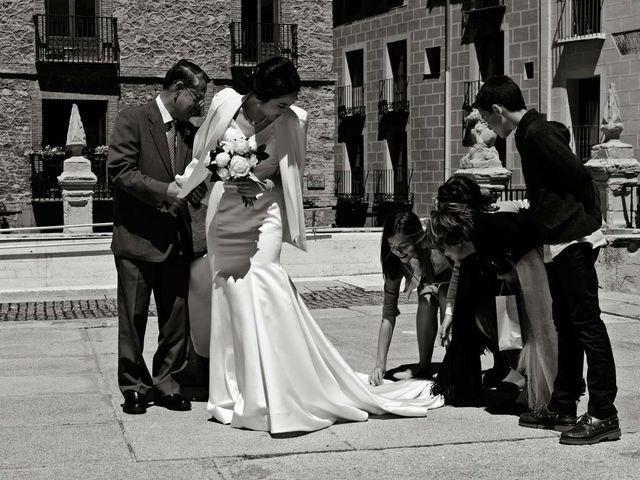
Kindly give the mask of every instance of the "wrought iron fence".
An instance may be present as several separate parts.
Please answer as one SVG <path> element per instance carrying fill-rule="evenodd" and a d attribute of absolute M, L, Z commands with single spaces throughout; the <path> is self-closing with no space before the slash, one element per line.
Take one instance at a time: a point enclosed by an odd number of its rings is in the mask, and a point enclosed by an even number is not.
<path fill-rule="evenodd" d="M 602 8 L 603 0 L 560 0 L 557 2 L 558 16 L 558 37 L 560 40 L 579 37 L 597 37 L 601 32 Z"/>
<path fill-rule="evenodd" d="M 508 185 L 498 198 L 498 201 L 521 201 L 527 199 L 527 192 L 526 187 L 522 185 L 516 186 Z"/>
<path fill-rule="evenodd" d="M 286 57 L 296 65 L 298 60 L 297 37 L 297 24 L 248 23 L 242 22 L 233 22 L 229 24 L 231 37 L 231 66 L 251 66 L 262 61 L 275 56 Z"/>
<path fill-rule="evenodd" d="M 62 191 L 57 178 L 63 171 L 64 160 L 69 156 L 67 154 L 61 153 L 50 154 L 44 153 L 33 153 L 30 155 L 31 171 L 31 179 L 30 179 L 32 195 L 32 200 L 53 200 L 62 198 Z M 92 171 L 97 176 L 97 183 L 94 189 L 94 200 L 108 200 L 113 198 L 113 186 L 108 176 L 106 165 L 106 154 L 95 154 L 90 151 L 84 153 L 84 156 L 90 160 Z"/>
<path fill-rule="evenodd" d="M 409 110 L 408 89 L 408 79 L 402 76 L 385 79 L 379 81 L 379 97 L 378 110 L 381 115 L 392 111 L 396 112 Z"/>
<path fill-rule="evenodd" d="M 366 182 L 368 178 L 369 172 L 366 172 L 362 169 L 356 169 L 352 170 L 345 170 L 335 171 L 335 193 L 338 198 L 358 198 L 365 199 Z"/>
<path fill-rule="evenodd" d="M 364 95 L 365 89 L 364 85 L 355 86 L 349 85 L 344 85 L 336 88 L 336 92 L 338 115 L 340 119 L 346 116 L 365 116 L 365 100 Z"/>
<path fill-rule="evenodd" d="M 32 17 L 35 25 L 36 47 L 36 61 L 56 62 L 109 63 L 119 63 L 119 46 L 117 34 L 117 19 L 113 17 L 93 17 L 55 16 L 38 14 Z"/>
<path fill-rule="evenodd" d="M 467 12 L 475 10 L 479 10 L 496 7 L 503 6 L 504 4 L 504 0 L 464 0 L 462 3 L 462 11 Z"/>
<path fill-rule="evenodd" d="M 589 160 L 591 155 L 591 147 L 599 143 L 601 134 L 599 125 L 572 125 L 573 135 L 573 142 L 575 146 L 575 154 L 583 163 Z"/>
<path fill-rule="evenodd" d="M 624 220 L 627 228 L 640 228 L 640 187 L 636 185 L 634 186 L 622 186 L 620 198 L 622 203 Z"/>
<path fill-rule="evenodd" d="M 400 202 L 413 203 L 413 194 L 410 190 L 410 184 L 414 170 L 409 171 L 401 169 L 378 169 L 372 171 L 374 180 L 374 203 L 389 202 Z"/>

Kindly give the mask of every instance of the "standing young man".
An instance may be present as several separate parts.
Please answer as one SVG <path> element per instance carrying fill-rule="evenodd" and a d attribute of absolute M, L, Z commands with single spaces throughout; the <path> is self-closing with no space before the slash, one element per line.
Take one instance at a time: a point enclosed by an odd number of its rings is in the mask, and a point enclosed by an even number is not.
<path fill-rule="evenodd" d="M 553 303 L 553 315 L 558 337 L 558 367 L 552 397 L 548 405 L 540 411 L 525 413 L 520 416 L 519 424 L 526 427 L 556 429 L 562 431 L 559 443 L 583 445 L 619 438 L 621 434 L 614 401 L 617 394 L 615 363 L 607 330 L 600 316 L 597 273 L 594 265 L 600 248 L 606 241 L 600 229 L 602 220 L 598 195 L 589 172 L 572 152 L 561 132 L 534 109 L 527 110 L 520 88 L 513 80 L 506 76 L 490 78 L 479 90 L 474 104 L 490 127 L 504 139 L 515 129 L 515 143 L 520 154 L 531 214 L 545 244 L 545 259 Z M 585 353 L 587 361 L 587 379 L 589 398 L 587 413 L 576 419 L 578 400 L 582 392 L 582 372 Z"/>
<path fill-rule="evenodd" d="M 192 160 L 192 148 L 196 127 L 188 122 L 191 116 L 200 116 L 209 79 L 199 66 L 189 60 L 180 60 L 166 74 L 162 92 L 153 100 L 143 105 L 122 110 L 116 120 L 109 145 L 108 171 L 114 186 L 114 222 L 112 245 L 118 276 L 118 308 L 119 326 L 118 349 L 118 382 L 124 397 L 123 412 L 130 414 L 145 414 L 152 392 L 155 404 L 173 410 L 183 411 L 191 408 L 189 400 L 182 397 L 175 375 L 185 367 L 189 327 L 187 305 L 189 270 L 193 252 L 190 215 L 186 201 L 178 198 L 180 190 L 175 181 L 175 175 L 183 173 L 185 166 Z M 148 370 L 142 355 L 150 298 L 152 291 L 156 302 L 159 329 L 158 346 L 153 358 L 152 375 Z M 188 200 L 197 205 L 207 191 L 203 184 L 192 192 Z"/>

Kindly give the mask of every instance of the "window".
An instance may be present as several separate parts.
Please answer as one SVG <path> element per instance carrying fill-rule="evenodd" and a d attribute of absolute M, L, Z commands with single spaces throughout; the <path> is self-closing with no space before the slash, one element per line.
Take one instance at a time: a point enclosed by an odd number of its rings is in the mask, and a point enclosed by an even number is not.
<path fill-rule="evenodd" d="M 106 121 L 107 101 L 66 100 L 42 100 L 42 136 L 44 145 L 65 146 L 72 104 L 77 103 L 86 136 L 87 146 L 94 147 L 106 144 Z"/>
<path fill-rule="evenodd" d="M 99 11 L 98 0 L 48 0 L 47 3 L 48 26 L 47 31 L 49 36 L 63 36 L 94 37 L 96 34 L 95 21 L 94 19 Z M 73 16 L 75 20 L 71 20 Z"/>
<path fill-rule="evenodd" d="M 424 64 L 423 79 L 431 78 L 438 78 L 440 74 L 440 48 L 438 45 L 437 47 L 427 48 L 425 49 Z"/>

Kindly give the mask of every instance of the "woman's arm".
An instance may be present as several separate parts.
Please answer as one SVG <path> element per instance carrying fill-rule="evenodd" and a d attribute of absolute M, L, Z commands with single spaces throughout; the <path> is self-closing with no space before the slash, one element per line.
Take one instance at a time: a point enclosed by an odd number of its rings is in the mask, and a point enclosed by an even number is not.
<path fill-rule="evenodd" d="M 447 346 L 450 339 L 450 334 L 457 292 L 460 266 L 460 262 L 456 262 L 453 267 L 452 273 L 447 293 L 444 310 L 444 317 L 442 320 L 439 331 L 438 337 L 442 346 Z"/>
<path fill-rule="evenodd" d="M 395 325 L 396 318 L 383 318 L 380 325 L 378 336 L 377 354 L 375 367 L 369 377 L 370 384 L 376 386 L 381 384 L 386 370 L 387 357 Z"/>

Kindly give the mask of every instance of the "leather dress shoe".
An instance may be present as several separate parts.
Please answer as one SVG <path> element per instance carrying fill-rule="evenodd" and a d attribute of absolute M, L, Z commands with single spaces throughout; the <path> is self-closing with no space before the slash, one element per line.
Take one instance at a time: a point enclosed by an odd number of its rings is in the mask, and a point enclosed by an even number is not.
<path fill-rule="evenodd" d="M 123 412 L 129 414 L 142 414 L 146 413 L 147 407 L 147 403 L 145 395 L 139 392 L 131 390 L 126 390 L 124 393 L 124 397 Z"/>
<path fill-rule="evenodd" d="M 621 436 L 618 417 L 615 415 L 603 420 L 598 420 L 592 417 L 588 414 L 584 414 L 579 418 L 574 427 L 562 433 L 560 439 L 560 444 L 579 445 L 587 445 L 596 443 L 607 440 L 618 440 Z"/>
<path fill-rule="evenodd" d="M 535 412 L 526 412 L 520 415 L 519 420 L 519 425 L 525 427 L 531 428 L 552 429 L 558 431 L 565 431 L 575 426 L 577 416 L 550 411 L 546 406 Z"/>
<path fill-rule="evenodd" d="M 161 396 L 154 401 L 154 404 L 171 410 L 178 411 L 187 411 L 191 409 L 191 405 L 190 401 L 186 399 L 179 394 L 170 394 Z"/>

